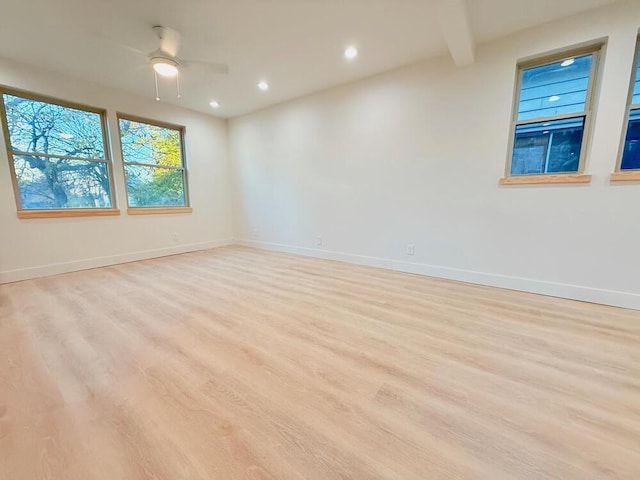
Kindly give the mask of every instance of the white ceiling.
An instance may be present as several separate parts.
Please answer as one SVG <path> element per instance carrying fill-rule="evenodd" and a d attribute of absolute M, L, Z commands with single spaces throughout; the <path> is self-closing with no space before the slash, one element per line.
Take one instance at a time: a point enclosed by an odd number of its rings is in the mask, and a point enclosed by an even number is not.
<path fill-rule="evenodd" d="M 438 2 L 462 2 L 458 0 L 1 0 L 0 5 L 0 56 L 58 71 L 153 98 L 154 94 L 153 74 L 145 59 L 118 44 L 152 52 L 158 45 L 151 27 L 156 24 L 169 25 L 183 34 L 180 56 L 230 64 L 229 76 L 209 75 L 187 70 L 181 76 L 182 98 L 176 99 L 171 81 L 161 80 L 161 100 L 223 117 L 232 117 L 289 99 L 387 70 L 448 51 L 438 18 Z M 473 40 L 477 43 L 558 18 L 609 3 L 615 0 L 466 0 L 467 12 Z M 361 53 L 354 62 L 346 62 L 341 54 L 348 44 L 356 44 Z M 270 92 L 260 92 L 255 84 L 265 78 L 271 85 Z M 207 104 L 215 98 L 223 107 L 215 111 Z"/>

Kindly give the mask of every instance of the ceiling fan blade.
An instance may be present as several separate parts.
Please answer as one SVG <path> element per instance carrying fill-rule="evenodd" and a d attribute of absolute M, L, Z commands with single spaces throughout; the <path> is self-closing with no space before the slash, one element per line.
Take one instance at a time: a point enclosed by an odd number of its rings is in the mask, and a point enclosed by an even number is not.
<path fill-rule="evenodd" d="M 133 54 L 147 57 L 149 53 L 139 49 L 123 43 L 114 40 L 110 38 L 102 37 L 95 37 L 101 42 L 107 43 L 111 45 L 128 51 Z"/>
<path fill-rule="evenodd" d="M 155 26 L 154 28 L 160 40 L 160 50 L 172 57 L 176 56 L 180 47 L 181 39 L 181 34 L 176 30 L 169 27 L 159 26 Z"/>
<path fill-rule="evenodd" d="M 193 60 L 184 60 L 180 59 L 180 64 L 189 69 L 189 70 L 200 71 L 205 73 L 214 74 L 229 74 L 229 67 L 227 64 L 223 64 L 208 62 Z"/>
<path fill-rule="evenodd" d="M 118 44 L 121 48 L 125 49 L 134 54 L 146 57 L 148 56 L 148 52 L 145 52 L 139 49 L 126 45 L 122 44 Z"/>

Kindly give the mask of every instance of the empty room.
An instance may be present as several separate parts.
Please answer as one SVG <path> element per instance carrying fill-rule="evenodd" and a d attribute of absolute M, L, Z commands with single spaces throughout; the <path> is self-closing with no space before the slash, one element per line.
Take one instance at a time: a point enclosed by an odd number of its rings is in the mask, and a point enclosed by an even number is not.
<path fill-rule="evenodd" d="M 640 0 L 0 0 L 0 480 L 640 480 Z"/>

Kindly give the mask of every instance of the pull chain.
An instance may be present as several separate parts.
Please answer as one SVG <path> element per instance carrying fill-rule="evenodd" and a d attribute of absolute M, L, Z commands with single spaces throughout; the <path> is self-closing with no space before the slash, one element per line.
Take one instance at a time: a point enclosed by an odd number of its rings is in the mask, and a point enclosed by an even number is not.
<path fill-rule="evenodd" d="M 156 89 L 156 101 L 160 101 L 158 83 L 157 74 L 154 69 L 155 91 Z"/>
<path fill-rule="evenodd" d="M 179 75 L 180 77 L 179 71 L 176 75 L 176 84 L 177 94 L 177 98 L 181 98 L 180 88 Z"/>

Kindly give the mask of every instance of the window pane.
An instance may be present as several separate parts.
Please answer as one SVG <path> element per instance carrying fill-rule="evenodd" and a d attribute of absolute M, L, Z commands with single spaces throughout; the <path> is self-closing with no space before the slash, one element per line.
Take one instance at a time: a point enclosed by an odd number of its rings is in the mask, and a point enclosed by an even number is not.
<path fill-rule="evenodd" d="M 591 65 L 593 60 L 593 54 L 583 56 L 523 70 L 521 80 L 518 114 L 518 121 L 570 113 L 585 112 Z"/>
<path fill-rule="evenodd" d="M 27 156 L 14 156 L 13 161 L 23 209 L 97 208 L 106 208 L 111 207 L 110 186 L 106 163 L 74 160 L 64 160 L 45 157 Z"/>
<path fill-rule="evenodd" d="M 511 168 L 511 175 L 521 175 L 566 172 L 578 172 L 579 163 L 584 127 L 585 117 L 579 117 L 540 123 L 536 123 L 517 126 L 515 136 Z"/>
<path fill-rule="evenodd" d="M 182 167 L 180 130 L 177 130 L 124 119 L 119 120 L 123 157 L 124 163 L 131 162 L 153 165 L 162 165 L 178 167 Z"/>
<path fill-rule="evenodd" d="M 7 117 L 6 118 L 10 136 L 11 146 L 14 151 L 29 152 L 86 158 L 105 159 L 101 117 L 99 114 L 7 94 L 3 96 Z"/>
<path fill-rule="evenodd" d="M 640 109 L 630 111 L 629 121 L 623 151 L 621 166 L 621 170 L 629 170 L 640 169 Z"/>
<path fill-rule="evenodd" d="M 131 165 L 125 165 L 126 180 L 129 205 L 131 207 L 176 206 L 185 206 L 184 177 L 182 169 L 173 169 L 158 167 Z"/>

